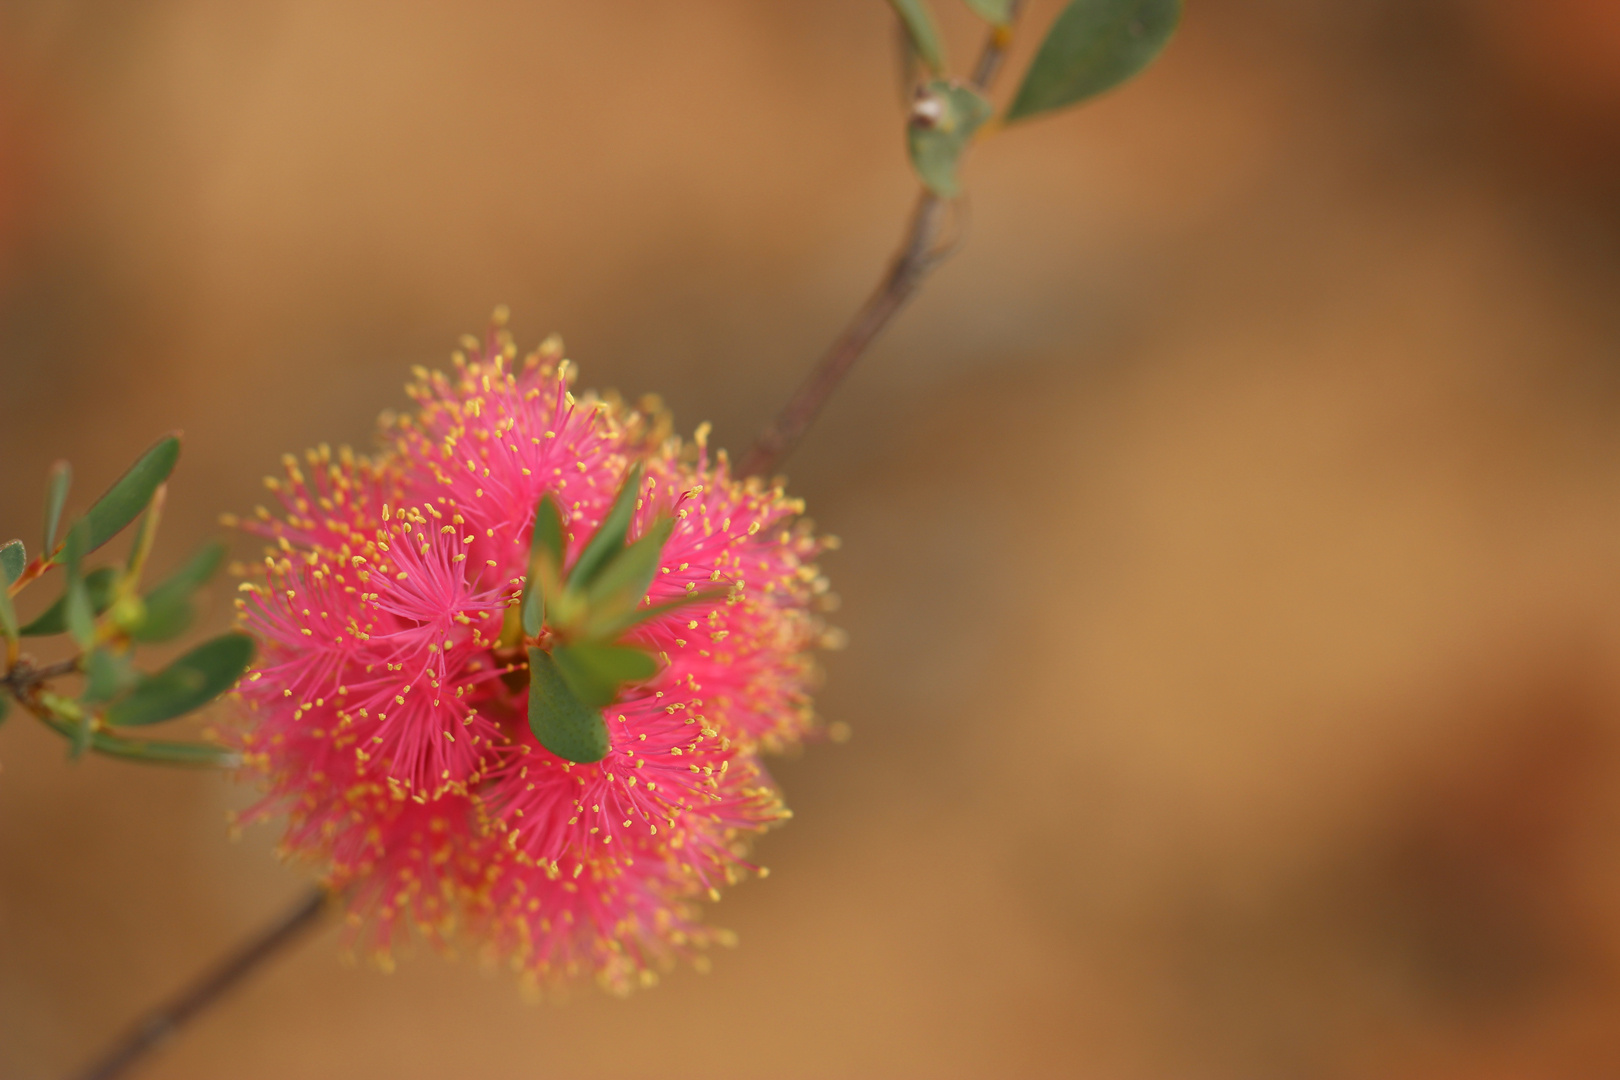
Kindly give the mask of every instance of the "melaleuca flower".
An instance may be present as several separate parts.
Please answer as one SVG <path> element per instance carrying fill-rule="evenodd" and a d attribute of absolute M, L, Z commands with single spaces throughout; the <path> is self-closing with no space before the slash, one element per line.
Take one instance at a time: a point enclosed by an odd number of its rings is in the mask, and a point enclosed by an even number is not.
<path fill-rule="evenodd" d="M 242 751 L 268 790 L 248 818 L 286 813 L 285 851 L 321 864 L 331 885 L 348 893 L 352 923 L 380 955 L 407 925 L 431 941 L 470 939 L 541 981 L 590 972 L 615 990 L 650 980 L 656 967 L 726 935 L 704 930 L 693 901 L 760 869 L 747 860 L 748 839 L 788 814 L 758 755 L 792 746 L 812 732 L 810 651 L 824 633 L 810 609 L 826 583 L 810 561 L 828 545 L 796 519 L 803 507 L 756 480 L 734 480 L 723 453 L 710 457 L 704 428 L 690 445 L 670 436 L 658 411 L 568 392 L 571 368 L 553 346 L 519 362 L 503 330 L 457 359 L 452 376 L 419 370 L 410 390 L 419 410 L 384 424 L 388 449 L 372 460 L 321 448 L 268 483 L 283 507 L 243 526 L 270 541 L 258 581 L 244 583 L 243 623 L 261 642 L 261 663 L 243 684 Z"/>

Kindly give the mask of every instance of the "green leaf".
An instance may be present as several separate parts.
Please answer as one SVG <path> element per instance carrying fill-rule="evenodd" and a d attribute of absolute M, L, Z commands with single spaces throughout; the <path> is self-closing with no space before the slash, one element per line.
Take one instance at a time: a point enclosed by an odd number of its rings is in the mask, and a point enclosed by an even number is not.
<path fill-rule="evenodd" d="M 254 643 L 247 634 L 228 633 L 198 646 L 157 673 L 140 681 L 136 688 L 107 709 L 104 720 L 113 726 L 139 726 L 169 720 L 199 708 L 232 687 L 247 669 L 254 655 Z"/>
<path fill-rule="evenodd" d="M 935 75 L 942 75 L 947 67 L 943 44 L 935 22 L 925 0 L 888 0 L 900 19 L 915 50 Z"/>
<path fill-rule="evenodd" d="M 541 498 L 537 504 L 531 535 L 530 555 L 526 580 L 521 599 L 521 616 L 523 633 L 532 637 L 538 635 L 543 627 L 545 616 L 545 579 L 561 568 L 565 554 L 565 545 L 560 511 L 554 497 L 549 493 Z"/>
<path fill-rule="evenodd" d="M 104 567 L 92 571 L 84 577 L 83 581 L 93 615 L 98 616 L 109 608 L 116 593 L 117 570 Z M 20 631 L 21 636 L 44 636 L 62 633 L 68 629 L 66 616 L 67 598 L 65 594 Z"/>
<path fill-rule="evenodd" d="M 599 709 L 613 703 L 624 683 L 644 681 L 656 674 L 657 664 L 652 656 L 639 648 L 605 644 L 582 643 L 555 648 L 551 654 L 556 667 L 578 699 L 589 707 Z"/>
<path fill-rule="evenodd" d="M 909 153 L 915 170 L 926 186 L 940 196 L 950 198 L 959 193 L 956 172 L 959 159 L 975 132 L 992 115 L 993 107 L 987 99 L 970 88 L 939 80 L 928 83 L 914 105 L 907 131 Z"/>
<path fill-rule="evenodd" d="M 1010 22 L 1012 13 L 1011 6 L 1011 0 L 963 0 L 979 16 L 997 26 L 1005 26 Z"/>
<path fill-rule="evenodd" d="M 644 598 L 657 571 L 661 554 L 674 526 L 673 519 L 665 518 L 654 522 L 648 532 L 617 554 L 601 571 L 587 593 L 588 616 L 582 632 L 587 636 L 596 636 L 596 627 L 616 622 L 632 609 Z"/>
<path fill-rule="evenodd" d="M 1061 13 L 1041 45 L 1007 113 L 1008 122 L 1069 105 L 1114 87 L 1139 72 L 1158 55 L 1170 38 L 1180 17 L 1180 0 L 1074 0 Z"/>
<path fill-rule="evenodd" d="M 549 654 L 539 648 L 530 648 L 528 652 L 530 672 L 528 717 L 531 730 L 544 748 L 566 760 L 583 764 L 598 761 L 606 756 L 610 748 L 609 735 L 600 710 L 590 708 L 575 695 Z"/>
<path fill-rule="evenodd" d="M 629 469 L 613 504 L 601 525 L 586 546 L 571 572 L 569 580 L 570 587 L 587 588 L 596 575 L 624 546 L 627 533 L 640 493 L 642 465 L 638 462 Z"/>
<path fill-rule="evenodd" d="M 169 640 L 184 632 L 194 619 L 192 596 L 217 570 L 228 552 L 222 541 L 213 541 L 204 547 L 183 566 L 144 597 L 144 617 L 130 629 L 130 637 L 135 641 L 150 643 Z"/>
<path fill-rule="evenodd" d="M 234 752 L 206 744 L 165 741 L 125 739 L 99 730 L 90 735 L 90 747 L 100 753 L 139 763 L 179 766 L 232 768 L 239 764 L 239 758 Z"/>
<path fill-rule="evenodd" d="M 8 695 L 0 691 L 0 723 L 4 722 L 9 713 L 10 704 Z"/>
<path fill-rule="evenodd" d="M 14 540 L 0 546 L 0 588 L 7 586 L 18 579 L 26 565 L 26 552 L 22 540 Z"/>
<path fill-rule="evenodd" d="M 86 549 L 86 541 L 89 531 L 86 519 L 80 519 L 69 531 L 64 547 L 65 562 L 64 619 L 67 630 L 81 648 L 88 648 L 94 639 L 95 629 L 91 598 L 81 571 L 82 557 Z"/>
<path fill-rule="evenodd" d="M 44 542 L 43 551 L 46 557 L 50 557 L 55 551 L 55 539 L 62 512 L 71 483 L 72 471 L 69 463 L 64 460 L 54 463 L 48 476 L 44 529 Z"/>
<path fill-rule="evenodd" d="M 552 494 L 546 493 L 537 504 L 531 539 L 531 555 L 542 550 L 549 553 L 555 565 L 561 568 L 566 556 L 566 545 L 562 520 L 558 503 Z"/>
<path fill-rule="evenodd" d="M 86 657 L 85 667 L 87 685 L 81 701 L 92 704 L 109 700 L 134 684 L 136 677 L 127 658 L 106 648 L 93 648 Z"/>
<path fill-rule="evenodd" d="M 19 636 L 19 630 L 14 606 L 9 593 L 4 586 L 0 584 L 0 635 L 9 640 L 16 640 Z"/>
<path fill-rule="evenodd" d="M 151 448 L 91 507 L 82 520 L 87 524 L 88 532 L 85 549 L 86 554 L 100 547 L 130 523 L 146 508 L 157 488 L 166 481 L 177 461 L 181 449 L 178 436 L 170 435 L 162 439 Z"/>
<path fill-rule="evenodd" d="M 616 619 L 592 627 L 594 633 L 600 638 L 613 638 L 640 624 L 690 605 L 724 598 L 730 594 L 730 587 L 694 591 L 675 599 L 644 608 L 637 608 Z"/>

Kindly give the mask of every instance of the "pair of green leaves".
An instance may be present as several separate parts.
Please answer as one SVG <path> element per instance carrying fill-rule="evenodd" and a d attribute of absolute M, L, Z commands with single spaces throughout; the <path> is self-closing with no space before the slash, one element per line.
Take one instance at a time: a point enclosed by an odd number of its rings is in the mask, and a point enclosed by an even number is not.
<path fill-rule="evenodd" d="M 1042 43 L 1003 120 L 1012 122 L 1071 105 L 1121 84 L 1147 66 L 1166 45 L 1180 18 L 1181 0 L 1073 0 L 1062 11 Z M 956 165 L 974 133 L 990 118 L 994 108 L 981 93 L 947 79 L 943 42 L 925 0 L 889 0 L 907 32 L 912 48 L 936 76 L 921 91 L 908 128 L 908 143 L 914 166 L 924 184 L 938 195 L 951 198 L 957 194 Z M 971 8 L 1003 32 L 1012 14 L 1009 0 L 965 0 Z"/>
<path fill-rule="evenodd" d="M 562 571 L 566 548 L 560 510 L 551 494 L 542 497 L 537 506 L 530 548 L 529 572 L 519 604 L 523 637 L 534 639 L 548 624 L 556 634 L 550 649 L 527 648 L 530 676 L 529 721 L 532 732 L 545 748 L 567 760 L 588 764 L 606 757 L 610 743 L 601 710 L 614 701 L 625 685 L 653 677 L 658 664 L 645 650 L 615 641 L 633 626 L 698 599 L 712 599 L 718 592 L 695 593 L 674 602 L 648 607 L 640 606 L 656 574 L 662 550 L 674 527 L 671 519 L 657 519 L 637 541 L 629 542 L 628 531 L 641 492 L 642 470 L 639 463 L 631 468 L 601 526 L 587 543 L 564 582 Z"/>

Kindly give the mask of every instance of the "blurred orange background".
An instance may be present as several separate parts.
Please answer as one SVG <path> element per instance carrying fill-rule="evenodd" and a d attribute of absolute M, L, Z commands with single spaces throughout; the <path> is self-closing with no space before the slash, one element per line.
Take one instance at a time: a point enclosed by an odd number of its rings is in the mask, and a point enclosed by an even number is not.
<path fill-rule="evenodd" d="M 739 887 L 711 910 L 743 945 L 624 1002 L 586 990 L 564 1005 L 524 1003 L 510 976 L 420 950 L 391 975 L 339 964 L 335 927 L 303 943 L 163 1050 L 142 1075 L 158 1078 L 670 1077 L 1581 1078 L 1620 1072 L 1620 9 L 1607 0 L 1195 0 L 1162 62 L 1117 94 L 986 140 L 966 167 L 965 245 L 866 359 L 787 468 L 794 489 L 845 548 L 827 559 L 851 647 L 828 657 L 820 711 L 855 735 L 776 766 L 797 820 L 759 845 L 771 880 Z M 903 156 L 891 13 L 879 0 L 481 3 L 13 0 L 0 11 L 0 529 L 36 545 L 45 468 L 71 457 L 79 510 L 165 429 L 187 432 L 156 560 L 160 573 L 215 531 L 218 512 L 250 510 L 281 453 L 324 441 L 365 446 L 412 364 L 437 364 L 502 301 L 524 347 L 557 329 L 590 386 L 662 392 L 684 430 L 712 419 L 717 443 L 742 450 L 871 287 L 898 237 L 915 187 Z M 230 842 L 224 816 L 253 794 L 219 777 L 65 758 L 62 741 L 15 712 L 0 737 L 0 1076 L 56 1077 L 301 892 L 309 873 L 277 864 L 265 827 Z M 959 64 L 981 32 L 962 4 L 936 0 Z M 1060 5 L 1029 5 L 1014 74 Z M 213 586 L 209 626 L 229 621 L 230 582 Z"/>

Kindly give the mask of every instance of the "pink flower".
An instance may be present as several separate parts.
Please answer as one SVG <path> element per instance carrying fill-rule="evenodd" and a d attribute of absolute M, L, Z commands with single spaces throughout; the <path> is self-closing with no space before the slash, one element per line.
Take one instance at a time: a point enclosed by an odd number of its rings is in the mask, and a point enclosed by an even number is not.
<path fill-rule="evenodd" d="M 243 621 L 261 642 L 261 665 L 244 684 L 243 753 L 268 790 L 249 818 L 287 813 L 286 851 L 321 863 L 331 884 L 347 891 L 357 932 L 381 953 L 405 926 L 432 940 L 472 938 L 542 982 L 590 972 L 615 991 L 652 980 L 654 968 L 724 936 L 703 930 L 692 901 L 759 870 L 746 859 L 746 840 L 788 815 L 758 755 L 797 744 L 812 730 L 810 651 L 823 633 L 810 605 L 826 585 L 811 561 L 827 544 L 793 521 L 803 507 L 755 480 L 733 480 L 723 453 L 711 460 L 701 428 L 695 446 L 656 437 L 659 418 L 567 389 L 571 371 L 558 350 L 533 354 L 519 366 L 505 332 L 496 332 L 449 377 L 420 370 L 411 391 L 420 409 L 386 428 L 391 448 L 373 461 L 320 449 L 269 483 L 284 507 L 245 526 L 270 541 L 261 581 L 244 586 Z M 526 649 L 554 650 L 579 632 L 548 617 L 539 635 L 520 641 L 516 610 L 525 592 L 537 503 L 551 495 L 564 523 L 563 575 L 581 558 L 629 477 L 637 478 L 626 542 L 668 528 L 637 623 L 614 640 L 651 656 L 648 679 L 621 683 L 602 713 L 608 753 L 596 761 L 567 761 L 544 748 L 531 728 Z"/>

